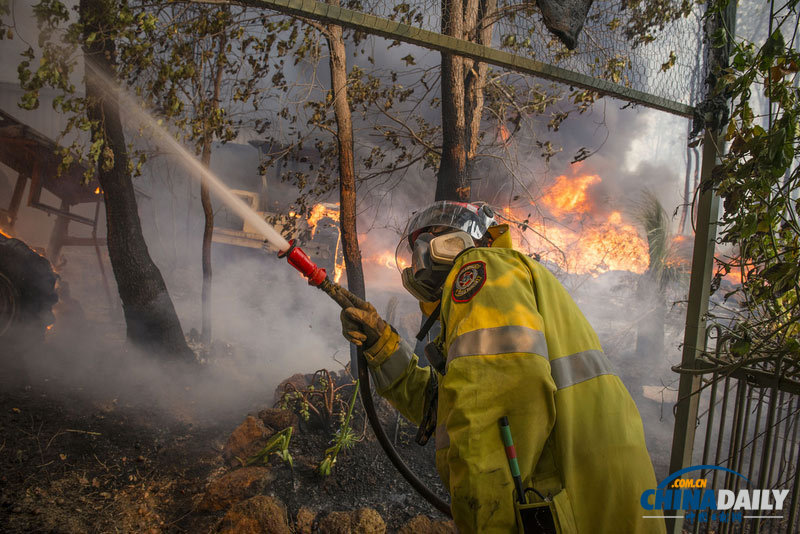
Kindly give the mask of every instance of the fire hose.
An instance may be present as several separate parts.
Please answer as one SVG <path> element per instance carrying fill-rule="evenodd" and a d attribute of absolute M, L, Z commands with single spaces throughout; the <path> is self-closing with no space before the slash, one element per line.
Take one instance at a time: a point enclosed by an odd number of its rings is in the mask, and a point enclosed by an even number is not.
<path fill-rule="evenodd" d="M 434 493 L 415 475 L 400 457 L 383 428 L 376 412 L 370 388 L 369 375 L 366 360 L 361 347 L 357 347 L 358 376 L 360 383 L 360 391 L 365 410 L 369 421 L 378 440 L 385 453 L 395 467 L 414 489 L 433 506 L 448 517 L 452 517 L 449 504 Z M 343 309 L 353 306 L 342 287 L 327 276 L 325 269 L 318 267 L 294 241 L 289 241 L 289 249 L 279 252 L 278 257 L 284 258 L 308 280 L 309 285 L 319 288 L 332 298 Z"/>

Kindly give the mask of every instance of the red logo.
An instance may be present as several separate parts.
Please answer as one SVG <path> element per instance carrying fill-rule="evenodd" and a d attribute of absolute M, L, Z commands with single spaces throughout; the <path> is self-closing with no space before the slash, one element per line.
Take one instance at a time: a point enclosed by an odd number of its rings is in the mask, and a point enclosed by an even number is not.
<path fill-rule="evenodd" d="M 477 294 L 484 284 L 486 280 L 486 267 L 484 261 L 474 261 L 463 265 L 459 271 L 452 286 L 452 298 L 454 302 L 463 303 L 469 301 Z"/>

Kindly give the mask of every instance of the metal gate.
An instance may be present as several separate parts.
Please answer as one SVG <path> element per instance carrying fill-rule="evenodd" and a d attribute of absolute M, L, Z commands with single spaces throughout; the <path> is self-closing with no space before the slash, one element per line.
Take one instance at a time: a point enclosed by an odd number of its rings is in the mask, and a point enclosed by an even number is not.
<path fill-rule="evenodd" d="M 731 491 L 735 494 L 741 489 L 770 491 L 769 498 L 775 505 L 773 490 L 786 493 L 780 510 L 758 512 L 738 510 L 696 512 L 686 511 L 675 516 L 674 532 L 711 533 L 779 533 L 800 531 L 800 482 L 798 478 L 798 462 L 800 458 L 800 383 L 782 377 L 784 364 L 767 361 L 745 364 L 728 357 L 728 344 L 719 327 L 715 326 L 708 330 L 707 343 L 713 346 L 689 368 L 675 368 L 679 373 L 699 377 L 699 384 L 694 393 L 699 409 L 695 427 L 693 465 L 724 467 L 729 470 L 705 469 L 699 471 L 701 478 L 707 478 L 709 489 Z M 680 432 L 688 433 L 689 428 L 675 428 L 676 440 L 686 439 Z"/>

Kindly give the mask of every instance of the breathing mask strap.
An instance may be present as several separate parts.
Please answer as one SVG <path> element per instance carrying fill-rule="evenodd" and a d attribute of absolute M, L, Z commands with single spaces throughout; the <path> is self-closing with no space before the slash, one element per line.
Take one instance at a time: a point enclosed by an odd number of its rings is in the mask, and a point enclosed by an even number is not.
<path fill-rule="evenodd" d="M 425 322 L 422 326 L 419 332 L 417 333 L 416 338 L 418 341 L 422 341 L 427 335 L 439 317 L 441 309 L 441 300 L 439 303 Z"/>

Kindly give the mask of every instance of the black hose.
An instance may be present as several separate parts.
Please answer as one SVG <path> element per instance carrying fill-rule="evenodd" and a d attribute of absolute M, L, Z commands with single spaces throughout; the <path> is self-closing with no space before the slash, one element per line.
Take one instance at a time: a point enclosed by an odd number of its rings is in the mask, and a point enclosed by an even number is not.
<path fill-rule="evenodd" d="M 357 347 L 358 363 L 358 374 L 362 399 L 368 418 L 375 434 L 384 451 L 394 466 L 415 490 L 439 511 L 448 517 L 452 518 L 450 505 L 429 489 L 411 470 L 400 457 L 382 426 L 375 409 L 371 392 L 367 364 L 361 347 Z"/>
<path fill-rule="evenodd" d="M 414 489 L 433 506 L 446 516 L 452 518 L 450 505 L 429 489 L 412 471 L 405 463 L 397 452 L 382 426 L 374 406 L 370 385 L 370 378 L 366 360 L 364 356 L 362 347 L 357 346 L 358 377 L 360 382 L 360 390 L 362 399 L 367 417 L 379 442 L 385 453 L 395 467 Z M 344 308 L 353 306 L 338 284 L 326 278 L 318 287 Z"/>

